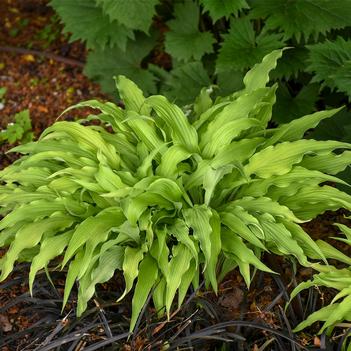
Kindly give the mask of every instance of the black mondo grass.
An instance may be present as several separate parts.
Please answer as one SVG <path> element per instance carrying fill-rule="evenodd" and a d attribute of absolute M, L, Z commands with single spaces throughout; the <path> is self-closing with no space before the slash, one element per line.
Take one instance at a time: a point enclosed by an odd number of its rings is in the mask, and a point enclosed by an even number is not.
<path fill-rule="evenodd" d="M 129 323 L 128 319 L 129 301 L 115 305 L 115 284 L 109 284 L 105 288 L 97 287 L 96 298 L 90 302 L 87 311 L 78 319 L 75 313 L 76 296 L 72 296 L 65 311 L 61 312 L 63 284 L 63 273 L 50 269 L 50 274 L 56 288 L 49 282 L 44 271 L 40 273 L 33 287 L 33 298 L 26 293 L 4 302 L 0 309 L 0 313 L 5 315 L 11 307 L 19 306 L 21 317 L 36 315 L 33 323 L 25 329 L 1 334 L 0 349 L 6 346 L 9 350 L 31 350 L 36 351 L 67 350 L 137 350 L 252 350 L 255 344 L 259 346 L 267 344 L 270 350 L 305 350 L 295 335 L 291 335 L 291 330 L 287 321 L 291 319 L 291 310 L 286 313 L 277 303 L 279 297 L 263 310 L 276 312 L 276 319 L 282 324 L 273 327 L 260 318 L 248 319 L 243 315 L 241 319 L 223 321 L 221 309 L 216 301 L 205 296 L 203 284 L 198 291 L 190 292 L 184 303 L 169 320 L 158 317 L 152 303 L 148 301 L 133 334 L 129 334 Z M 28 264 L 20 264 L 11 281 L 11 286 L 27 284 Z M 253 282 L 254 288 L 264 289 L 264 281 L 258 277 Z M 10 288 L 7 281 L 0 286 L 0 291 Z"/>
<path fill-rule="evenodd" d="M 197 291 L 189 292 L 184 303 L 169 320 L 159 318 L 149 298 L 144 307 L 133 335 L 129 334 L 129 301 L 124 301 L 116 306 L 114 294 L 122 292 L 123 287 L 117 288 L 115 283 L 97 287 L 96 296 L 89 304 L 87 311 L 78 319 L 75 313 L 76 295 L 71 296 L 65 311 L 61 312 L 64 273 L 50 268 L 50 274 L 55 287 L 49 282 L 44 272 L 40 272 L 33 288 L 33 298 L 27 293 L 2 301 L 0 315 L 6 315 L 11 307 L 19 306 L 21 316 L 36 316 L 32 324 L 23 330 L 0 334 L 0 349 L 44 351 L 55 350 L 59 351 L 74 350 L 146 350 L 237 350 L 250 351 L 260 346 L 262 350 L 275 350 L 279 351 L 294 350 L 335 350 L 337 346 L 342 350 L 341 346 L 349 334 L 346 329 L 337 331 L 331 337 L 324 334 L 320 337 L 322 347 L 313 347 L 313 330 L 310 336 L 309 344 L 303 346 L 301 334 L 293 333 L 291 328 L 304 319 L 303 311 L 311 314 L 319 307 L 320 297 L 316 289 L 311 288 L 300 302 L 301 306 L 291 306 L 285 312 L 282 306 L 289 301 L 288 287 L 279 276 L 267 273 L 259 273 L 252 282 L 252 288 L 262 292 L 265 288 L 265 277 L 269 276 L 273 279 L 277 294 L 267 305 L 262 307 L 261 313 L 254 318 L 244 310 L 238 319 L 223 320 L 223 310 L 216 299 L 208 297 L 202 283 Z M 28 264 L 20 264 L 12 275 L 10 280 L 0 285 L 0 292 L 10 288 L 27 284 Z M 262 317 L 266 313 L 273 313 L 276 322 L 273 326 Z M 247 306 L 250 302 L 243 300 L 243 306 Z"/>

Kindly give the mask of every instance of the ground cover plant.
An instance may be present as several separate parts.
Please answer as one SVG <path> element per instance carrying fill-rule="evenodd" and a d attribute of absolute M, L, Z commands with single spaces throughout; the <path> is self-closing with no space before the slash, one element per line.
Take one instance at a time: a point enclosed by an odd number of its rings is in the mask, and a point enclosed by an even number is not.
<path fill-rule="evenodd" d="M 238 349 L 251 350 L 260 345 L 276 346 L 279 351 L 294 349 L 298 350 L 303 349 L 297 337 L 291 335 L 289 320 L 295 324 L 296 316 L 290 306 L 286 312 L 277 303 L 282 292 L 274 292 L 274 297 L 269 305 L 265 309 L 268 316 L 274 308 L 279 318 L 285 321 L 279 328 L 262 322 L 261 318 L 254 318 L 243 320 L 224 317 L 220 304 L 212 300 L 202 287 L 202 291 L 190 292 L 180 309 L 174 312 L 170 320 L 166 322 L 158 317 L 149 301 L 131 337 L 129 333 L 129 321 L 125 318 L 128 301 L 120 304 L 113 303 L 117 294 L 123 293 L 123 285 L 116 282 L 96 286 L 96 296 L 82 316 L 77 318 L 74 310 L 66 309 L 64 314 L 60 311 L 62 300 L 57 290 L 63 289 L 65 272 L 49 268 L 51 278 L 55 283 L 55 287 L 50 283 L 44 272 L 39 273 L 33 286 L 34 299 L 23 285 L 28 283 L 28 263 L 22 263 L 17 266 L 10 279 L 0 285 L 0 291 L 18 289 L 22 292 L 0 307 L 0 316 L 9 311 L 12 319 L 18 318 L 31 320 L 30 326 L 22 330 L 2 334 L 0 328 L 0 348 L 21 349 L 53 350 L 76 348 L 83 343 L 87 351 L 100 350 L 128 349 L 137 350 L 159 350 L 163 348 L 169 350 L 189 349 L 202 350 L 217 350 Z M 269 276 L 269 273 L 259 272 L 253 281 L 251 289 L 264 289 L 265 280 L 261 276 Z M 274 273 L 273 289 L 276 285 L 285 286 L 280 276 Z M 303 308 L 309 310 L 318 296 L 313 295 L 307 304 L 303 303 Z M 67 302 L 73 305 L 76 298 L 75 291 Z M 219 285 L 219 296 L 223 287 Z M 7 321 L 8 330 L 11 324 Z M 227 289 L 225 295 L 229 294 Z"/>
<path fill-rule="evenodd" d="M 292 299 L 303 290 L 307 289 L 312 286 L 323 286 L 334 289 L 339 291 L 329 305 L 324 307 L 310 315 L 307 319 L 298 325 L 294 330 L 298 331 L 318 321 L 324 321 L 320 333 L 328 329 L 328 334 L 332 331 L 336 324 L 346 320 L 350 321 L 350 296 L 351 288 L 350 284 L 351 274 L 350 267 L 344 268 L 337 268 L 333 266 L 329 266 L 327 267 L 317 264 L 312 267 L 319 272 L 309 281 L 304 282 L 294 289 L 291 295 L 291 299 Z M 342 224 L 335 224 L 347 238 L 338 237 L 334 239 L 347 243 L 347 245 L 351 245 L 351 228 L 348 227 Z M 351 261 L 349 257 L 343 254 L 330 251 L 331 254 L 340 261 L 349 265 Z M 346 338 L 349 337 L 347 333 Z"/>
<path fill-rule="evenodd" d="M 77 122 L 58 122 L 44 131 L 39 141 L 16 147 L 14 151 L 24 154 L 22 158 L 1 172 L 1 214 L 5 216 L 0 223 L 1 246 L 10 246 L 0 262 L 2 281 L 10 274 L 16 261 L 30 261 L 29 285 L 31 290 L 36 274 L 57 257 L 63 256 L 60 266 L 68 268 L 63 303 L 67 302 L 75 281 L 79 282 L 77 314 L 81 315 L 94 293 L 96 284 L 109 280 L 117 269 L 124 273 L 125 289 L 119 301 L 134 288 L 130 329 L 134 329 L 139 314 L 150 293 L 157 312 L 169 315 L 176 295 L 180 306 L 190 285 L 197 289 L 202 271 L 207 286 L 216 291 L 218 282 L 228 271 L 238 267 L 247 285 L 251 282 L 253 270 L 272 271 L 260 260 L 264 251 L 286 256 L 309 268 L 311 261 L 343 257 L 338 251 L 323 241 L 314 242 L 298 224 L 308 221 L 327 210 L 351 209 L 351 196 L 324 182 L 345 183 L 333 175 L 350 165 L 350 143 L 301 139 L 306 132 L 339 110 L 319 111 L 273 129 L 269 128 L 277 85 L 267 86 L 270 73 L 283 53 L 280 49 L 268 55 L 244 76 L 244 89 L 226 97 L 212 100 L 209 92 L 204 88 L 192 107 L 185 111 L 162 96 L 145 97 L 135 84 L 123 76 L 117 78 L 117 86 L 126 108 L 121 108 L 114 104 L 88 100 L 69 109 L 90 106 L 102 112 Z M 101 125 L 84 125 L 94 119 L 100 121 Z"/>
<path fill-rule="evenodd" d="M 15 122 L 11 122 L 7 125 L 6 129 L 2 129 L 0 133 L 0 143 L 7 142 L 13 144 L 18 141 L 25 143 L 33 140 L 33 135 L 31 121 L 29 113 L 29 110 L 23 110 L 15 115 L 13 118 Z"/>

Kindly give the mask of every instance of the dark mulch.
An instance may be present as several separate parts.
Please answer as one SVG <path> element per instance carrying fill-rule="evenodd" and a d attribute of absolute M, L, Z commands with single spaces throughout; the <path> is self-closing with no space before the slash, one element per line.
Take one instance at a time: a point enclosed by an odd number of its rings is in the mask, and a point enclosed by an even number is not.
<path fill-rule="evenodd" d="M 292 305 L 285 312 L 283 307 L 288 300 L 286 284 L 280 276 L 257 273 L 249 293 L 238 272 L 232 272 L 221 285 L 217 296 L 203 288 L 191 294 L 181 308 L 173 312 L 169 321 L 164 318 L 158 318 L 152 304 L 148 304 L 144 310 L 134 334 L 129 336 L 128 330 L 130 311 L 130 299 L 119 304 L 115 303 L 116 298 L 122 294 L 123 287 L 118 276 L 111 283 L 98 286 L 95 300 L 91 302 L 88 309 L 79 320 L 75 315 L 76 297 L 74 293 L 62 314 L 61 307 L 65 272 L 51 271 L 51 277 L 55 284 L 55 288 L 51 285 L 44 273 L 39 274 L 33 290 L 33 297 L 28 296 L 27 281 L 28 265 L 20 264 L 7 282 L 0 285 L 0 327 L 0 347 L 2 351 L 15 350 L 60 350 L 83 350 L 160 350 L 165 347 L 170 350 L 213 350 L 223 344 L 229 346 L 223 350 L 259 350 L 259 346 L 269 344 L 269 350 L 304 350 L 303 344 L 315 343 L 314 337 L 305 335 L 294 336 L 291 331 L 292 327 L 300 321 L 304 313 L 308 313 L 319 303 L 318 291 L 311 291 L 309 300 L 298 300 L 299 304 L 298 309 Z M 283 264 L 288 269 L 288 264 L 280 260 L 279 265 Z"/>
<path fill-rule="evenodd" d="M 6 87 L 6 91 L 4 107 L 1 111 L 0 127 L 4 128 L 8 123 L 13 121 L 13 114 L 29 108 L 34 133 L 37 136 L 57 119 L 65 108 L 84 100 L 95 98 L 106 99 L 105 95 L 101 93 L 98 85 L 91 82 L 83 75 L 81 64 L 85 60 L 86 52 L 83 44 L 78 42 L 68 43 L 67 37 L 60 34 L 61 26 L 57 18 L 53 16 L 53 10 L 46 5 L 47 1 L 37 0 L 2 0 L 0 6 L 0 87 Z M 4 153 L 10 146 L 2 144 L 0 148 L 0 164 L 2 168 L 12 162 L 16 156 Z M 75 117 L 85 115 L 87 111 L 78 110 L 60 117 L 69 121 Z M 77 64 L 61 62 L 68 59 L 74 60 Z M 39 55 L 35 52 L 49 54 L 49 57 Z M 15 52 L 16 48 L 20 48 L 22 52 Z M 49 58 L 53 54 L 55 59 Z M 53 33 L 52 37 L 48 37 Z"/>

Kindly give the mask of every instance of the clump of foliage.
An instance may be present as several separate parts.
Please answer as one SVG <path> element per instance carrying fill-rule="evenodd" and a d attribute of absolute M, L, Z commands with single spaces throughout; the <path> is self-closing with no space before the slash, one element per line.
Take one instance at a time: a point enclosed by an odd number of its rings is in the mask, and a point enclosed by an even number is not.
<path fill-rule="evenodd" d="M 6 128 L 0 131 L 0 143 L 5 142 L 12 144 L 18 141 L 25 143 L 32 141 L 33 135 L 31 121 L 30 117 L 29 110 L 24 110 L 14 115 L 14 122 L 9 123 Z"/>
<path fill-rule="evenodd" d="M 333 266 L 323 266 L 319 264 L 314 264 L 313 268 L 319 272 L 309 281 L 302 283 L 294 289 L 291 295 L 291 300 L 295 297 L 302 291 L 311 287 L 326 287 L 331 289 L 335 289 L 339 291 L 335 296 L 329 305 L 323 307 L 319 310 L 313 313 L 304 321 L 299 324 L 294 331 L 299 331 L 317 322 L 324 322 L 318 334 L 325 332 L 329 335 L 339 323 L 346 321 L 351 321 L 351 316 L 350 312 L 351 304 L 351 258 L 345 255 L 326 243 L 321 243 L 329 253 L 330 257 L 346 264 L 348 268 L 336 268 Z M 345 236 L 345 238 L 334 237 L 334 239 L 341 241 L 351 246 L 351 228 L 341 224 L 335 224 Z M 347 333 L 344 342 L 344 347 L 348 342 L 348 335 Z M 351 343 L 349 343 L 347 350 L 351 347 Z"/>
<path fill-rule="evenodd" d="M 330 97 L 330 89 L 343 94 L 333 94 L 332 105 L 339 106 L 351 96 L 351 78 L 349 73 L 351 54 L 349 29 L 351 21 L 351 3 L 347 0 L 269 0 L 265 1 L 251 0 L 198 0 L 171 1 L 163 0 L 53 0 L 49 3 L 56 10 L 65 26 L 65 31 L 72 33 L 71 40 L 82 39 L 90 49 L 85 70 L 87 75 L 98 80 L 106 91 L 115 93 L 112 76 L 122 74 L 133 80 L 147 93 L 161 93 L 181 104 L 191 103 L 203 87 L 212 84 L 219 86 L 221 95 L 242 89 L 242 78 L 246 71 L 272 50 L 289 46 L 271 77 L 280 82 L 274 120 L 281 123 L 314 111 L 319 94 Z M 164 53 L 170 55 L 171 64 L 167 63 Z M 323 82 L 325 89 L 319 90 L 318 82 Z"/>
<path fill-rule="evenodd" d="M 272 80 L 279 83 L 276 95 L 277 102 L 274 106 L 273 123 L 282 124 L 317 110 L 334 108 L 349 103 L 351 95 L 351 39 L 350 35 L 351 13 L 351 4 L 349 0 L 220 0 L 151 0 L 146 2 L 142 0 L 51 0 L 51 4 L 63 22 L 65 33 L 72 33 L 71 40 L 82 40 L 90 50 L 84 71 L 89 77 L 98 81 L 105 92 L 115 94 L 115 89 L 112 77 L 121 74 L 134 81 L 148 94 L 160 93 L 180 105 L 191 104 L 204 86 L 214 88 L 214 93 L 222 96 L 243 89 L 242 81 L 246 71 L 274 49 L 288 47 L 271 76 Z M 312 137 L 316 139 L 327 140 L 331 130 L 336 132 L 330 137 L 334 140 L 351 142 L 351 113 L 345 109 L 321 124 Z M 351 182 L 351 169 L 347 168 L 341 175 L 342 179 Z M 338 186 L 349 193 L 349 188 Z"/>
<path fill-rule="evenodd" d="M 180 305 L 190 286 L 197 288 L 201 271 L 207 284 L 217 291 L 217 280 L 237 266 L 249 287 L 253 269 L 272 271 L 259 259 L 265 251 L 295 259 L 304 266 L 310 266 L 310 258 L 325 262 L 330 253 L 322 243 L 315 243 L 298 224 L 310 220 L 326 210 L 351 209 L 351 197 L 324 182 L 345 183 L 333 175 L 347 167 L 351 159 L 351 144 L 343 142 L 307 140 L 301 139 L 306 131 L 315 126 L 322 120 L 330 117 L 339 110 L 322 111 L 302 117 L 275 129 L 269 129 L 277 85 L 266 87 L 270 74 L 283 52 L 279 50 L 271 53 L 245 75 L 242 90 L 223 98 L 212 100 L 207 90 L 203 89 L 195 102 L 185 111 L 162 96 L 156 95 L 145 98 L 142 92 L 133 82 L 120 75 L 117 80 L 117 87 L 125 105 L 123 109 L 110 102 L 102 103 L 94 100 L 81 103 L 71 108 L 90 106 L 100 110 L 101 114 L 89 116 L 88 120 L 98 119 L 102 125 L 83 125 L 77 122 L 57 122 L 46 130 L 38 141 L 13 148 L 25 156 L 0 172 L 0 201 L 4 217 L 0 222 L 0 247 L 10 245 L 0 262 L 1 281 L 9 275 L 18 259 L 32 261 L 29 277 L 30 290 L 37 273 L 56 257 L 62 257 L 61 267 L 68 266 L 64 295 L 64 305 L 74 285 L 78 281 L 78 314 L 82 314 L 94 293 L 96 284 L 109 280 L 116 270 L 123 271 L 126 288 L 119 300 L 131 291 L 136 280 L 132 303 L 131 331 L 147 298 L 151 293 L 156 310 L 169 314 L 176 294 Z"/>

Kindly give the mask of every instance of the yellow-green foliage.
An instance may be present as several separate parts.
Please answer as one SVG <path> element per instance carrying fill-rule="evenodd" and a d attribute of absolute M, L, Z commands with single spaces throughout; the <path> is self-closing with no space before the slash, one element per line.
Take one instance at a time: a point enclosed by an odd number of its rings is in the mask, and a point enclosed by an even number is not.
<path fill-rule="evenodd" d="M 307 267 L 310 259 L 326 260 L 329 251 L 311 239 L 297 224 L 311 219 L 328 209 L 351 208 L 351 196 L 323 183 L 327 181 L 344 183 L 333 175 L 350 165 L 351 144 L 332 141 L 302 140 L 305 131 L 316 126 L 318 122 L 333 115 L 338 110 L 320 111 L 274 129 L 267 128 L 275 98 L 276 86 L 266 87 L 269 75 L 283 51 L 277 50 L 268 55 L 244 77 L 244 90 L 213 102 L 204 88 L 190 110 L 185 112 L 162 96 L 144 97 L 142 92 L 134 83 L 122 76 L 117 78 L 117 87 L 125 105 L 123 110 L 114 104 L 90 101 L 79 104 L 71 108 L 88 106 L 101 110 L 100 114 L 89 117 L 101 120 L 101 126 L 85 126 L 76 122 L 58 122 L 44 132 L 39 141 L 17 147 L 13 150 L 24 154 L 22 158 L 1 172 L 0 201 L 3 218 L 0 222 L 0 246 L 10 246 L 0 265 L 2 281 L 10 274 L 16 261 L 25 259 L 31 261 L 30 288 L 37 272 L 56 257 L 63 255 L 62 266 L 68 267 L 64 299 L 65 304 L 75 281 L 79 281 L 78 314 L 83 312 L 94 293 L 96 284 L 109 280 L 116 270 L 122 270 L 125 280 L 125 291 L 120 300 L 135 286 L 132 305 L 131 331 L 150 291 L 157 310 L 169 313 L 176 293 L 181 304 L 191 283 L 196 289 L 201 271 L 208 285 L 217 291 L 217 277 L 238 266 L 248 286 L 251 280 L 250 267 L 266 271 L 271 271 L 260 259 L 261 253 L 266 251 L 295 258 Z M 113 131 L 109 133 L 104 126 L 110 126 Z"/>

